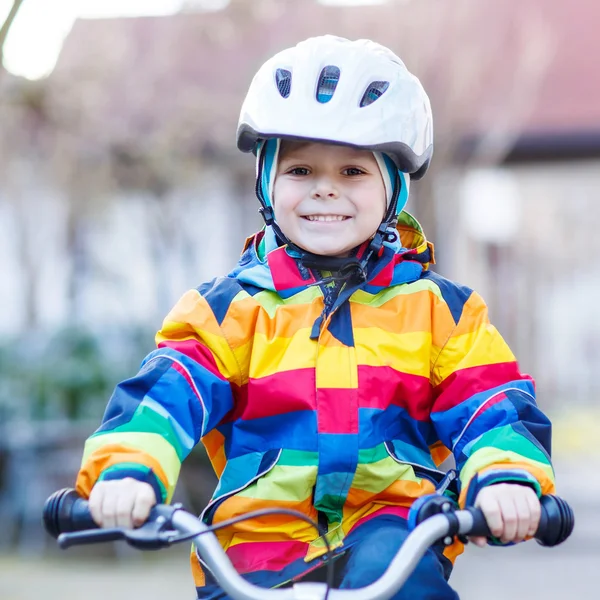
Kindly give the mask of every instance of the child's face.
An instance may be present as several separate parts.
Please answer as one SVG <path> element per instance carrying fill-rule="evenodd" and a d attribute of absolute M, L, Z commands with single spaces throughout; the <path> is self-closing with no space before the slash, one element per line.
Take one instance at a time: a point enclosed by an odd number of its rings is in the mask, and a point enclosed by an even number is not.
<path fill-rule="evenodd" d="M 305 250 L 315 254 L 331 256 L 345 256 L 354 248 L 372 237 L 383 219 L 386 208 L 386 193 L 384 183 L 376 160 L 371 152 L 321 143 L 284 141 L 281 147 L 273 193 L 274 212 L 280 228 L 287 238 Z"/>

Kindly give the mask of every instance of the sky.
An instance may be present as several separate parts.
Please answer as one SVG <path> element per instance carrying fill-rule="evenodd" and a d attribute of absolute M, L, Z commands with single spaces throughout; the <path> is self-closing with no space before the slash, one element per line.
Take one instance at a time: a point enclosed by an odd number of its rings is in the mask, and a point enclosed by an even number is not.
<path fill-rule="evenodd" d="M 54 67 L 64 39 L 70 30 L 76 18 L 95 18 L 124 16 L 167 15 L 177 12 L 185 4 L 202 6 L 208 9 L 218 9 L 226 6 L 229 0 L 169 0 L 25 0 L 13 25 L 6 43 L 5 50 L 4 64 L 8 71 L 31 79 L 38 79 L 49 74 Z M 379 4 L 387 0 L 319 0 L 322 4 L 338 5 Z M 10 8 L 13 0 L 0 0 L 0 19 L 4 19 Z"/>

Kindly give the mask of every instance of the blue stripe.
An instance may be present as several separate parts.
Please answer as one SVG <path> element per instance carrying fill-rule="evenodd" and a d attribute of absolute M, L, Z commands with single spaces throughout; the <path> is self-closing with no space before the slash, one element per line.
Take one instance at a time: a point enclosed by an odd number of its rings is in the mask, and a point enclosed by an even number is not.
<path fill-rule="evenodd" d="M 306 410 L 248 420 L 239 419 L 235 421 L 222 424 L 216 428 L 225 436 L 224 448 L 226 456 L 231 459 L 251 452 L 285 448 L 292 450 L 317 451 L 317 420 L 315 411 Z"/>
<path fill-rule="evenodd" d="M 433 281 L 438 287 L 444 300 L 448 306 L 454 320 L 457 325 L 461 317 L 464 305 L 471 296 L 473 292 L 470 288 L 455 283 L 429 270 L 422 272 L 421 278 Z"/>
<path fill-rule="evenodd" d="M 343 344 L 348 347 L 354 347 L 354 340 L 351 316 L 351 308 L 349 302 L 346 302 L 340 306 L 332 316 L 328 329 L 332 336 Z"/>
<path fill-rule="evenodd" d="M 358 459 L 358 434 L 325 434 L 323 433 L 319 435 L 319 464 L 318 473 L 319 477 L 335 473 L 354 473 Z"/>
<path fill-rule="evenodd" d="M 234 402 L 230 383 L 226 380 L 220 378 L 186 355 L 170 348 L 161 348 L 149 354 L 145 361 L 155 359 L 151 364 L 166 363 L 173 367 L 173 360 L 182 364 L 188 372 L 200 396 L 201 402 L 185 377 L 178 371 L 171 369 L 157 383 L 149 396 L 163 406 L 179 423 L 187 433 L 191 437 L 197 442 L 200 436 L 204 435 L 214 428 L 233 407 Z"/>
<path fill-rule="evenodd" d="M 273 465 L 264 463 L 265 452 L 254 452 L 230 459 L 227 462 L 213 496 L 215 498 L 227 494 L 244 487 L 258 474 L 269 469 Z M 271 456 L 271 464 L 276 458 L 277 454 Z M 261 471 L 261 464 L 263 468 Z"/>
<path fill-rule="evenodd" d="M 398 406 L 390 406 L 385 410 L 370 408 L 359 408 L 359 446 L 361 450 L 371 448 L 385 441 L 400 440 L 408 444 L 425 450 L 433 442 L 429 441 L 433 435 L 437 439 L 431 423 L 418 421 L 410 417 L 406 410 Z"/>
<path fill-rule="evenodd" d="M 138 407 L 149 391 L 156 383 L 172 366 L 171 361 L 159 363 L 154 363 L 148 366 L 143 363 L 141 368 L 137 375 L 122 382 L 117 385 L 109 401 L 103 417 L 102 423 L 96 432 L 111 431 L 121 425 L 129 423 Z"/>
<path fill-rule="evenodd" d="M 228 277 L 219 277 L 198 287 L 197 290 L 200 294 L 208 303 L 219 325 L 221 325 L 225 317 L 233 299 L 242 289 L 236 279 Z"/>
<path fill-rule="evenodd" d="M 280 139 L 274 138 L 265 141 L 264 146 L 259 149 L 260 153 L 264 152 L 265 156 L 263 164 L 262 176 L 262 180 L 261 182 L 263 195 L 265 202 L 268 206 L 272 206 L 272 200 L 270 197 L 270 182 L 274 175 L 273 171 L 274 165 L 274 159 Z"/>
<path fill-rule="evenodd" d="M 478 393 L 474 395 L 455 406 L 445 411 L 431 413 L 431 418 L 440 439 L 449 449 L 453 447 L 466 424 L 477 409 L 489 398 L 497 393 L 505 391 L 508 388 L 517 388 L 522 391 L 533 395 L 534 389 L 531 381 L 523 379 L 505 383 L 501 385 Z"/>

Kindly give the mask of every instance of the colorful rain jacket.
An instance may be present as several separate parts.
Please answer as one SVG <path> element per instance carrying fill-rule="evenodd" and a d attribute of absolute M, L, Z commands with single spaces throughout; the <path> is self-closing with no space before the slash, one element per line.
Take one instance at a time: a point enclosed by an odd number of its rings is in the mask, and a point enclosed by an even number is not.
<path fill-rule="evenodd" d="M 428 270 L 433 254 L 417 222 L 403 211 L 398 224 L 403 248 L 386 246 L 369 266 L 367 282 L 343 288 L 336 294 L 275 243 L 268 230 L 250 238 L 235 271 L 185 294 L 166 318 L 157 336 L 158 348 L 145 359 L 138 375 L 119 384 L 108 406 L 101 427 L 87 441 L 76 489 L 86 497 L 97 480 L 133 477 L 152 483 L 159 501 L 170 501 L 183 459 L 201 439 L 220 480 L 202 519 L 213 524 L 256 509 L 278 506 L 298 510 L 318 522 L 331 543 L 342 548 L 349 533 L 374 516 L 390 513 L 404 517 L 415 499 L 432 492 L 445 476 L 437 467 L 452 451 L 461 479 L 460 503 L 471 503 L 482 486 L 501 481 L 528 483 L 540 494 L 553 492 L 553 471 L 549 460 L 551 423 L 535 405 L 533 379 L 520 373 L 514 355 L 489 321 L 486 306 L 479 295 Z M 218 531 L 218 538 L 240 573 L 277 571 L 280 583 L 318 564 L 324 552 L 324 541 L 308 523 L 285 514 L 248 520 Z M 205 585 L 204 573 L 194 556 L 192 563 L 197 586 Z M 445 552 L 452 558 L 462 549 L 455 546 Z"/>

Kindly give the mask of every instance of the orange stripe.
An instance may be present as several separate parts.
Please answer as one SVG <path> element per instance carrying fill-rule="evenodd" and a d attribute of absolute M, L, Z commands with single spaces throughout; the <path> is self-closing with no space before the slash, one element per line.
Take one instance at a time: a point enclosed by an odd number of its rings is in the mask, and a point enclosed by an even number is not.
<path fill-rule="evenodd" d="M 216 429 L 214 429 L 206 434 L 201 440 L 206 450 L 217 477 L 220 477 L 225 467 L 226 462 L 226 458 L 224 450 L 224 436 Z"/>
<path fill-rule="evenodd" d="M 427 289 L 409 294 L 400 294 L 392 298 L 384 304 L 378 307 L 372 307 L 368 305 L 351 302 L 352 323 L 355 328 L 377 328 L 394 333 L 427 332 L 433 332 L 433 344 L 441 348 L 455 325 L 447 305 L 443 302 L 432 292 Z"/>
<path fill-rule="evenodd" d="M 256 541 L 259 534 L 260 541 L 290 539 L 301 541 L 312 542 L 319 534 L 307 523 L 295 517 L 283 514 L 279 515 L 274 514 L 239 522 L 222 530 L 224 537 L 234 536 L 241 541 Z M 282 508 L 295 510 L 304 514 L 313 520 L 317 520 L 317 513 L 310 496 L 302 501 L 267 500 L 237 496 L 233 496 L 223 502 L 216 511 L 213 520 L 213 524 L 256 510 L 270 508 Z"/>
<path fill-rule="evenodd" d="M 309 303 L 293 304 L 283 304 L 277 307 L 275 315 L 271 318 L 268 312 L 252 296 L 232 303 L 222 326 L 225 333 L 234 350 L 250 342 L 255 334 L 263 335 L 268 340 L 291 337 L 299 329 L 311 329 L 314 322 L 322 312 L 323 304 L 321 296 Z"/>
<path fill-rule="evenodd" d="M 88 498 L 92 488 L 102 472 L 112 466 L 127 462 L 143 465 L 151 468 L 155 475 L 162 483 L 165 489 L 169 489 L 168 480 L 159 462 L 147 454 L 137 451 L 129 451 L 121 445 L 115 444 L 109 444 L 97 450 L 90 455 L 88 459 L 79 472 L 76 484 L 76 490 L 81 497 Z"/>
<path fill-rule="evenodd" d="M 197 290 L 190 290 L 184 294 L 165 318 L 161 330 L 158 335 L 162 335 L 166 339 L 173 339 L 171 340 L 184 339 L 196 335 L 196 330 L 201 330 L 213 335 L 222 336 L 219 326 L 207 301 L 201 296 Z"/>
<path fill-rule="evenodd" d="M 482 325 L 490 323 L 487 307 L 481 297 L 475 291 L 464 304 L 461 318 L 456 328 L 452 333 L 453 337 L 459 336 L 463 334 L 471 333 L 479 329 Z"/>

